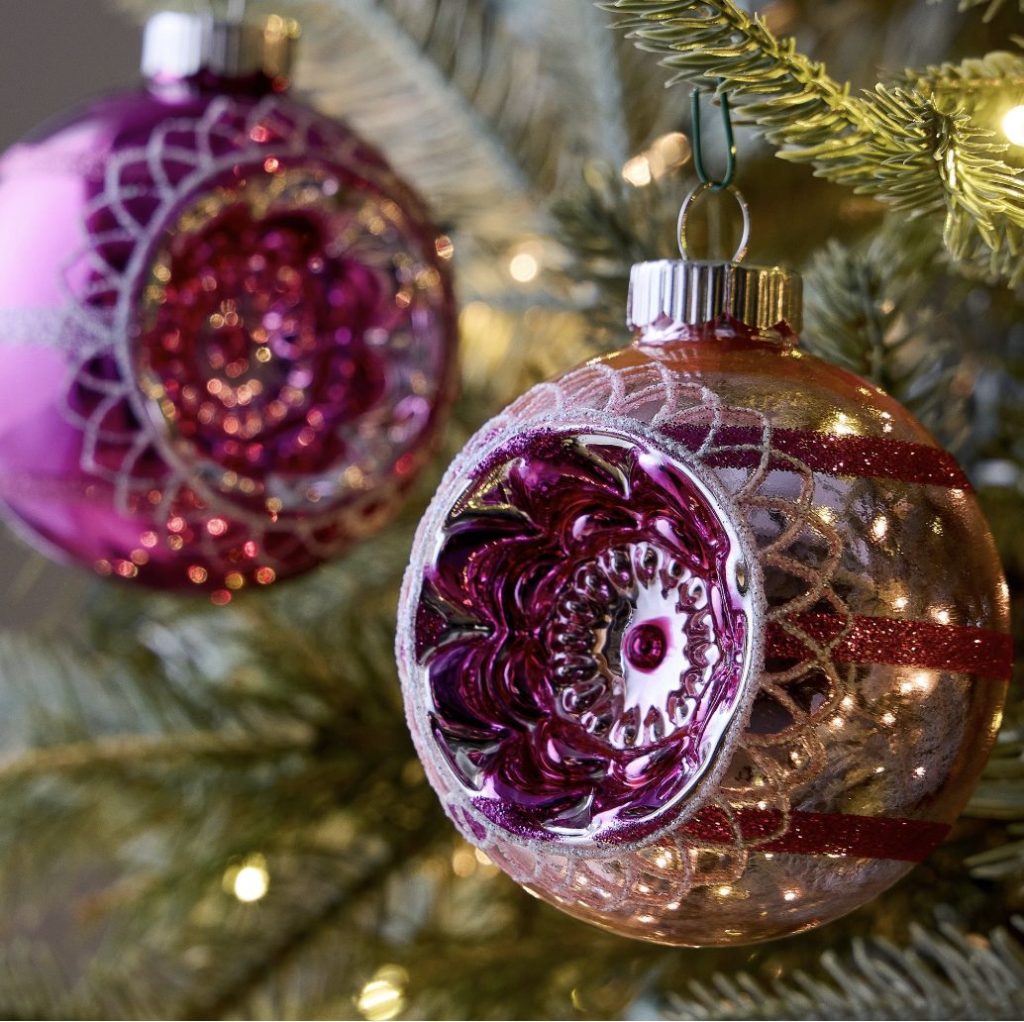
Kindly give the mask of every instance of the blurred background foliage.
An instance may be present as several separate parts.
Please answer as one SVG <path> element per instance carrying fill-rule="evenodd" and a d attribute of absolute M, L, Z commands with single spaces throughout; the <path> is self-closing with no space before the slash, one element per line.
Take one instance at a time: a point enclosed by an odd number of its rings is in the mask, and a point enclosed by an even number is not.
<path fill-rule="evenodd" d="M 807 272 L 808 347 L 871 378 L 906 402 L 961 459 L 980 492 L 1005 558 L 1018 623 L 1023 619 L 1024 323 L 1020 317 L 1024 141 L 1006 115 L 1024 104 L 1024 58 L 1014 37 L 1024 23 L 1015 1 L 761 0 L 733 4 L 623 0 L 608 12 L 584 0 L 283 0 L 253 3 L 249 10 L 294 15 L 305 27 L 297 84 L 322 108 L 353 123 L 423 192 L 454 241 L 462 312 L 463 392 L 441 456 L 396 525 L 334 565 L 226 607 L 83 581 L 23 550 L 6 558 L 0 640 L 3 757 L 0 768 L 0 1013 L 13 1017 L 488 1018 L 1019 1017 L 1024 1005 L 1024 950 L 1016 915 L 1024 906 L 1024 701 L 1015 685 L 998 747 L 974 800 L 950 840 L 894 889 L 845 919 L 804 936 L 751 948 L 693 951 L 642 945 L 593 930 L 530 898 L 455 835 L 426 784 L 405 728 L 391 648 L 397 592 L 416 520 L 446 461 L 478 425 L 533 382 L 627 341 L 621 318 L 630 263 L 674 254 L 675 211 L 693 181 L 687 91 L 674 77 L 729 87 L 739 101 L 739 183 L 755 213 L 751 262 L 782 262 Z M 710 202 L 699 246 L 728 249 L 732 210 Z M 2 49 L 19 47 L 17 6 L 11 4 Z M 175 4 L 123 0 L 125 18 Z M 709 153 L 720 153 L 718 117 L 706 116 Z M 961 170 L 955 181 L 941 171 L 947 155 Z"/>

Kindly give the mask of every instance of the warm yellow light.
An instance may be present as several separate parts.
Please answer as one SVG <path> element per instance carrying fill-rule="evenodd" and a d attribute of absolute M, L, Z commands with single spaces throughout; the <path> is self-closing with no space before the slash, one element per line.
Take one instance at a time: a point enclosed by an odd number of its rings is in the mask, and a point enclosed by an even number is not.
<path fill-rule="evenodd" d="M 832 432 L 837 435 L 857 435 L 860 431 L 859 426 L 853 418 L 845 413 L 841 412 L 837 412 L 831 418 L 829 424 Z"/>
<path fill-rule="evenodd" d="M 934 671 L 920 670 L 915 672 L 908 678 L 900 682 L 899 688 L 900 694 L 909 695 L 915 693 L 926 695 L 930 693 L 935 687 L 937 676 Z"/>
<path fill-rule="evenodd" d="M 389 980 L 372 980 L 364 985 L 357 1000 L 357 1007 L 364 1017 L 372 1022 L 382 1022 L 395 1018 L 403 1008 L 404 1000 L 401 990 L 393 985 Z"/>
<path fill-rule="evenodd" d="M 884 586 L 882 595 L 891 605 L 897 611 L 902 611 L 906 609 L 909 603 L 909 597 L 906 588 L 898 582 L 893 582 Z"/>
<path fill-rule="evenodd" d="M 648 149 L 630 158 L 622 167 L 622 176 L 627 182 L 635 187 L 641 188 L 650 184 L 652 180 L 661 178 L 687 162 L 691 156 L 691 145 L 687 136 L 679 132 L 671 132 L 661 136 L 653 141 Z"/>
<path fill-rule="evenodd" d="M 627 182 L 635 187 L 643 187 L 649 185 L 652 179 L 651 165 L 646 155 L 642 154 L 628 160 L 622 168 L 622 176 Z"/>
<path fill-rule="evenodd" d="M 455 875 L 464 878 L 470 876 L 475 872 L 477 865 L 476 859 L 472 849 L 467 846 L 463 846 L 456 849 L 452 854 L 451 863 L 452 870 Z"/>
<path fill-rule="evenodd" d="M 244 903 L 253 903 L 262 899 L 266 894 L 269 888 L 269 874 L 264 857 L 258 854 L 250 857 L 239 867 L 233 867 L 227 875 L 230 882 L 230 890 L 238 900 Z"/>
<path fill-rule="evenodd" d="M 372 1022 L 385 1022 L 396 1017 L 405 1007 L 404 989 L 409 979 L 407 971 L 398 965 L 385 965 L 363 986 L 356 1000 L 356 1006 L 364 1017 Z"/>
<path fill-rule="evenodd" d="M 472 301 L 464 305 L 460 314 L 460 328 L 465 333 L 485 333 L 492 327 L 494 318 L 491 308 L 485 303 L 478 301 Z"/>
<path fill-rule="evenodd" d="M 889 526 L 888 518 L 883 515 L 879 515 L 873 521 L 871 527 L 872 536 L 879 541 L 883 540 L 887 534 Z"/>
<path fill-rule="evenodd" d="M 1024 104 L 1011 108 L 1005 115 L 1002 122 L 1003 131 L 1012 144 L 1024 147 Z"/>
<path fill-rule="evenodd" d="M 527 252 L 520 252 L 513 256 L 509 264 L 509 272 L 513 279 L 520 283 L 527 283 L 533 281 L 539 273 L 539 264 L 535 256 Z"/>
<path fill-rule="evenodd" d="M 672 132 L 661 136 L 652 143 L 645 155 L 649 164 L 650 174 L 653 178 L 661 178 L 669 172 L 685 164 L 691 156 L 691 149 L 689 140 L 686 135 L 679 132 Z"/>

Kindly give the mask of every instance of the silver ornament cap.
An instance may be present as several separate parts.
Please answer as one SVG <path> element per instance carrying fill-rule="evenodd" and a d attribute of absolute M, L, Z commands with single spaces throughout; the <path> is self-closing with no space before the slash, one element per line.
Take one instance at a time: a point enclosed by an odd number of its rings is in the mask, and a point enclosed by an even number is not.
<path fill-rule="evenodd" d="M 735 262 L 710 262 L 675 260 L 661 260 L 636 264 L 632 267 L 627 308 L 627 323 L 631 330 L 671 330 L 674 326 L 703 325 L 725 315 L 756 330 L 769 330 L 784 324 L 795 334 L 799 334 L 802 324 L 802 281 L 798 273 L 779 267 L 745 266 Z"/>
<path fill-rule="evenodd" d="M 294 19 L 278 15 L 268 15 L 254 20 L 227 20 L 196 13 L 163 11 L 150 18 L 144 29 L 141 69 L 148 79 L 185 79 L 205 71 L 224 78 L 239 78 L 261 73 L 271 78 L 286 78 L 290 76 L 299 26 Z"/>
<path fill-rule="evenodd" d="M 798 273 L 777 266 L 767 267 L 743 265 L 750 234 L 750 213 L 746 200 L 736 187 L 729 183 L 716 184 L 706 179 L 686 195 L 679 212 L 676 232 L 682 260 L 663 260 L 639 263 L 632 266 L 627 307 L 627 323 L 631 330 L 658 334 L 669 339 L 678 328 L 708 324 L 722 317 L 728 317 L 752 329 L 766 332 L 784 326 L 793 335 L 799 334 L 802 326 L 802 280 Z M 687 230 L 688 221 L 695 204 L 704 195 L 715 189 L 733 197 L 741 215 L 742 235 L 731 259 L 724 261 L 702 261 L 690 258 Z"/>

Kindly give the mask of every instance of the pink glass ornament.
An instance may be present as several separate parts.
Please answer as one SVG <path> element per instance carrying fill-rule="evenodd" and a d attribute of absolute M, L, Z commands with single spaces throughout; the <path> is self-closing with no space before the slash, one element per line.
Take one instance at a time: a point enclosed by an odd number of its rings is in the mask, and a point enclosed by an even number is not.
<path fill-rule="evenodd" d="M 534 388 L 477 433 L 450 468 L 418 531 L 401 600 L 397 651 L 410 727 L 429 779 L 461 834 L 529 890 L 578 917 L 621 934 L 672 945 L 743 944 L 803 931 L 849 912 L 898 880 L 945 836 L 975 784 L 995 735 L 1010 669 L 1007 592 L 991 537 L 963 472 L 906 410 L 871 384 L 802 352 L 789 324 L 753 328 L 726 314 L 695 323 L 673 315 L 668 297 L 665 311 L 638 321 L 633 345 Z M 680 289 L 689 264 L 658 264 Z"/>
<path fill-rule="evenodd" d="M 0 495 L 12 524 L 40 548 L 98 571 L 160 587 L 211 588 L 220 603 L 244 584 L 265 584 L 313 567 L 374 531 L 389 518 L 427 458 L 453 393 L 456 329 L 449 264 L 451 245 L 431 223 L 420 200 L 375 151 L 343 126 L 284 95 L 285 79 L 261 73 L 229 76 L 204 72 L 186 76 L 157 74 L 144 89 L 100 99 L 12 148 L 0 160 L 0 298 Z"/>

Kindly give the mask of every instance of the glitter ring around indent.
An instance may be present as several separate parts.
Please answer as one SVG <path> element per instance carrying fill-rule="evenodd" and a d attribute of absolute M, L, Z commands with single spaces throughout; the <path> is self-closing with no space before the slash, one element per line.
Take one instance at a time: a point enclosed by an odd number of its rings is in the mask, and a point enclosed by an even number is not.
<path fill-rule="evenodd" d="M 645 842 L 681 816 L 695 810 L 710 779 L 724 766 L 737 735 L 745 726 L 752 685 L 760 580 L 744 529 L 730 504 L 672 444 L 647 431 L 537 427 L 497 444 L 467 482 L 443 492 L 441 533 L 422 572 L 416 610 L 415 653 L 430 751 L 449 770 L 474 814 L 525 843 L 549 841 L 595 848 Z"/>

